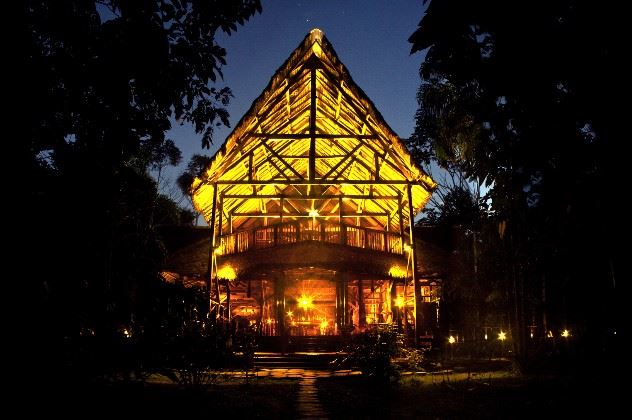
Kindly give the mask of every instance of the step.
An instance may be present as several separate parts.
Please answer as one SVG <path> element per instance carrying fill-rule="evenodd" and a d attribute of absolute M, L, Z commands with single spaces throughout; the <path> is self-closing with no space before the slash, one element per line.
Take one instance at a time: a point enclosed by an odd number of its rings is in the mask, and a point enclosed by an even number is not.
<path fill-rule="evenodd" d="M 255 358 L 254 362 L 256 367 L 263 368 L 293 368 L 316 369 L 329 369 L 331 366 L 331 362 L 336 359 L 339 355 L 334 353 L 296 354 L 261 353 L 259 354 L 255 354 Z"/>

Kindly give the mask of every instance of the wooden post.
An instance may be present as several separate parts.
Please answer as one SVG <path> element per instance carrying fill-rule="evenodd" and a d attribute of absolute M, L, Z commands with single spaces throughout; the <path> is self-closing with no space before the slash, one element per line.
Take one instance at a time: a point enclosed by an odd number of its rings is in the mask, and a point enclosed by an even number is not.
<path fill-rule="evenodd" d="M 402 196 L 401 192 L 398 192 L 398 206 L 399 226 L 399 232 L 402 239 L 403 241 L 404 233 L 403 217 L 402 206 Z"/>
<path fill-rule="evenodd" d="M 397 294 L 397 286 L 396 279 L 393 278 L 391 281 L 390 297 L 391 319 L 391 323 L 397 325 L 398 330 L 400 329 L 401 325 L 399 314 L 400 311 L 396 304 Z"/>
<path fill-rule="evenodd" d="M 343 225 L 343 198 L 339 196 L 339 207 L 338 205 L 339 211 L 339 216 L 338 220 L 339 224 L 339 228 L 340 244 L 343 245 L 346 243 L 346 232 Z"/>
<path fill-rule="evenodd" d="M 282 195 L 280 198 L 280 224 L 284 223 L 283 222 L 284 204 L 284 198 Z"/>
<path fill-rule="evenodd" d="M 209 313 L 212 309 L 211 300 L 212 300 L 213 274 L 213 269 L 215 242 L 215 219 L 218 187 L 217 184 L 213 184 L 214 191 L 213 193 L 212 210 L 210 228 L 210 244 L 208 262 L 208 272 L 209 278 L 208 282 L 209 300 Z M 219 303 L 219 294 L 217 297 Z"/>
<path fill-rule="evenodd" d="M 414 238 L 414 213 L 412 199 L 412 189 L 411 184 L 407 184 L 407 192 L 409 216 L 409 232 L 411 260 L 411 272 L 414 290 L 414 306 L 415 326 L 414 337 L 415 345 L 419 345 L 419 335 L 423 321 L 423 317 L 421 309 L 421 292 L 420 285 L 416 278 L 416 248 Z"/>
<path fill-rule="evenodd" d="M 220 196 L 219 204 L 219 208 L 218 211 L 219 211 L 218 218 L 218 236 L 221 241 L 221 238 L 223 234 L 223 202 L 224 198 L 223 197 L 223 192 Z"/>
<path fill-rule="evenodd" d="M 311 91 L 310 114 L 310 125 L 309 123 L 310 137 L 309 162 L 309 181 L 314 183 L 315 177 L 315 166 L 316 144 L 316 76 L 317 78 L 315 65 L 310 72 L 310 85 Z M 309 187 L 311 192 L 311 186 L 307 186 Z"/>
<path fill-rule="evenodd" d="M 348 274 L 344 272 L 338 272 L 335 277 L 337 289 L 336 291 L 337 315 L 338 325 L 341 332 L 345 330 L 344 328 L 349 324 L 349 320 L 347 304 L 348 298 Z"/>
<path fill-rule="evenodd" d="M 357 281 L 358 285 L 358 301 L 359 323 L 359 327 L 362 328 L 366 326 L 366 310 L 364 302 L 363 287 L 363 281 L 360 277 Z"/>
<path fill-rule="evenodd" d="M 334 277 L 334 281 L 336 286 L 336 301 L 335 299 L 336 307 L 336 326 L 339 334 L 343 329 L 343 321 L 344 317 L 342 312 L 343 310 L 343 305 L 342 303 L 343 299 L 342 284 L 342 280 L 341 276 L 339 272 L 337 272 Z"/>

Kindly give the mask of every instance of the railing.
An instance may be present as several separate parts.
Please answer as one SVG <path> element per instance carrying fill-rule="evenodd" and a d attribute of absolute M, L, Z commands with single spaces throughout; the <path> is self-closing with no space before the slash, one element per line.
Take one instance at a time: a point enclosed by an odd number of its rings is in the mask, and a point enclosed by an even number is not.
<path fill-rule="evenodd" d="M 221 236 L 220 248 L 221 254 L 226 255 L 240 253 L 254 249 L 261 249 L 300 242 L 315 241 L 344 245 L 396 254 L 403 254 L 402 236 L 398 233 L 384 231 L 336 223 L 315 219 L 302 219 L 249 230 L 245 230 Z"/>

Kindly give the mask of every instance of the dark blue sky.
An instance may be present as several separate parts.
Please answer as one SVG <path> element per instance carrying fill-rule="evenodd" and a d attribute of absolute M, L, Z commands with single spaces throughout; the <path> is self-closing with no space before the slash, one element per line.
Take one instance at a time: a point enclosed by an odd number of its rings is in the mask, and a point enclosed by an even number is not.
<path fill-rule="evenodd" d="M 223 68 L 224 82 L 217 85 L 227 85 L 232 89 L 234 96 L 228 108 L 231 125 L 235 125 L 266 86 L 277 68 L 281 65 L 312 28 L 319 28 L 324 32 L 355 81 L 373 101 L 388 123 L 400 137 L 408 137 L 414 129 L 414 115 L 417 108 L 416 95 L 419 84 L 418 69 L 425 55 L 421 54 L 409 55 L 410 44 L 406 41 L 416 28 L 425 8 L 422 0 L 312 0 L 293 1 L 279 0 L 269 1 L 263 0 L 263 13 L 254 17 L 230 36 L 222 36 L 218 41 L 227 51 L 227 65 Z M 169 135 L 183 151 L 183 167 L 194 153 L 212 154 L 223 143 L 231 128 L 216 129 L 213 145 L 209 151 L 201 149 L 201 137 L 189 126 L 174 125 Z M 172 182 L 183 169 L 174 167 L 167 172 Z"/>

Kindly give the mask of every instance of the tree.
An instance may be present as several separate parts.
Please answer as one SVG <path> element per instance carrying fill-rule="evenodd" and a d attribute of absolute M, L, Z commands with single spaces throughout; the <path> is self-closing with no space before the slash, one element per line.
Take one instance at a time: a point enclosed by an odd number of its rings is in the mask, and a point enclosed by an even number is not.
<path fill-rule="evenodd" d="M 30 220 L 46 220 L 44 225 L 36 225 L 31 237 L 38 237 L 39 262 L 30 274 L 33 285 L 38 292 L 38 322 L 51 349 L 59 349 L 63 337 L 76 337 L 85 328 L 103 337 L 114 334 L 121 325 L 146 322 L 156 309 L 155 294 L 164 250 L 154 226 L 162 220 L 175 220 L 173 203 L 158 194 L 156 182 L 148 173 L 179 161 L 180 153 L 175 143 L 164 135 L 174 121 L 193 124 L 206 148 L 211 144 L 214 126 L 228 123 L 227 105 L 231 95 L 229 87 L 216 87 L 227 53 L 215 40 L 219 31 L 230 34 L 262 8 L 259 0 L 170 0 L 166 1 L 98 0 L 74 0 L 66 1 L 26 0 L 22 8 L 24 25 L 22 35 L 25 69 L 30 76 L 24 95 L 30 99 L 27 115 L 27 138 L 19 142 L 24 166 L 35 182 L 28 183 Z"/>
<path fill-rule="evenodd" d="M 613 327 L 618 321 L 609 307 L 616 307 L 617 301 L 595 299 L 592 311 L 586 309 L 584 291 L 589 288 L 601 296 L 613 296 L 613 279 L 619 267 L 618 256 L 613 246 L 618 241 L 617 224 L 621 219 L 616 200 L 621 177 L 617 172 L 621 166 L 615 144 L 622 135 L 619 109 L 614 100 L 616 87 L 623 81 L 619 12 L 612 4 L 562 0 L 540 3 L 529 2 L 433 0 L 411 39 L 412 51 L 428 50 L 420 71 L 419 108 L 415 135 L 411 141 L 418 159 L 426 162 L 434 158 L 442 165 L 457 165 L 470 180 L 488 184 L 493 216 L 501 228 L 506 257 L 505 266 L 513 298 L 513 328 L 515 349 L 520 358 L 526 355 L 526 324 L 538 318 L 548 319 L 548 325 L 540 319 L 539 326 L 551 329 L 568 327 L 580 330 L 594 342 L 601 342 L 607 326 Z M 596 249 L 585 244 L 604 244 Z"/>

